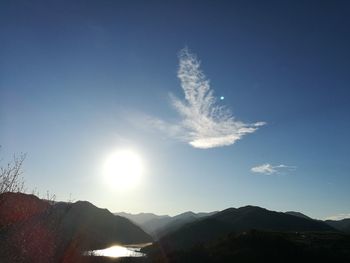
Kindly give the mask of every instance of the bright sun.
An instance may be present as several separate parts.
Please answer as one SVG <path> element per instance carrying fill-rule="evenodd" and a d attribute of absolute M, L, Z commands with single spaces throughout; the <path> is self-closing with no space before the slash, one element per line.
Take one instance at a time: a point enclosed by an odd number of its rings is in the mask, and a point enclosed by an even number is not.
<path fill-rule="evenodd" d="M 106 181 L 109 185 L 116 189 L 123 190 L 127 190 L 134 187 L 138 185 L 142 176 L 144 171 L 144 167 L 142 159 L 137 153 L 131 150 L 120 150 L 111 154 L 106 160 L 103 168 Z"/>

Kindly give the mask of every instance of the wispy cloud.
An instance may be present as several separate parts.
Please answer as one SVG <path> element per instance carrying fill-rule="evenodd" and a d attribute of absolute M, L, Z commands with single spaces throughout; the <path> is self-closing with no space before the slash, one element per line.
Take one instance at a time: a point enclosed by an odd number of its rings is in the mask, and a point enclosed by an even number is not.
<path fill-rule="evenodd" d="M 343 213 L 335 215 L 334 215 L 326 218 L 326 220 L 341 220 L 346 218 L 350 218 L 350 213 Z"/>
<path fill-rule="evenodd" d="M 259 127 L 265 125 L 265 122 L 258 122 L 249 124 L 236 120 L 229 108 L 219 105 L 208 80 L 200 68 L 200 60 L 186 48 L 179 52 L 179 67 L 177 76 L 180 80 L 182 89 L 184 93 L 184 100 L 171 95 L 172 103 L 175 109 L 179 114 L 181 118 L 179 123 L 171 124 L 161 120 L 152 119 L 153 125 L 161 130 L 168 132 L 170 136 L 178 138 L 188 143 L 193 147 L 204 149 L 231 145 L 247 134 L 255 132 Z"/>
<path fill-rule="evenodd" d="M 294 166 L 289 166 L 282 164 L 276 165 L 272 165 L 268 163 L 264 163 L 266 164 L 259 165 L 251 168 L 251 172 L 256 173 L 264 174 L 268 175 L 279 174 L 283 172 L 295 170 L 297 168 Z"/>

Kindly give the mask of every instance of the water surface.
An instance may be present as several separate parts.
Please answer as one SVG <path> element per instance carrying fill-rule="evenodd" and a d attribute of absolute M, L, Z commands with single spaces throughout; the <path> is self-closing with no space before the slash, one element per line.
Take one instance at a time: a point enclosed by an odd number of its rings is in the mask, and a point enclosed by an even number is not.
<path fill-rule="evenodd" d="M 84 253 L 84 255 L 93 256 L 102 256 L 114 258 L 125 257 L 144 257 L 145 255 L 146 254 L 140 252 L 142 246 L 139 247 L 135 246 L 126 246 L 114 245 L 114 246 L 104 249 L 88 251 Z"/>

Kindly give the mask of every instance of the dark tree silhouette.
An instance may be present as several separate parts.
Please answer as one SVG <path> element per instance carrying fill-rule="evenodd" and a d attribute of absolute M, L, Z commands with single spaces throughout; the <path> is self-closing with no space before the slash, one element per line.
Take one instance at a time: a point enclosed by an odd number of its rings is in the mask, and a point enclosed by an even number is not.
<path fill-rule="evenodd" d="M 1 193 L 10 192 L 23 192 L 25 191 L 23 178 L 21 176 L 23 172 L 22 170 L 22 166 L 24 161 L 26 157 L 26 154 L 22 153 L 19 155 L 14 155 L 12 160 L 5 165 L 0 167 L 0 195 Z"/>

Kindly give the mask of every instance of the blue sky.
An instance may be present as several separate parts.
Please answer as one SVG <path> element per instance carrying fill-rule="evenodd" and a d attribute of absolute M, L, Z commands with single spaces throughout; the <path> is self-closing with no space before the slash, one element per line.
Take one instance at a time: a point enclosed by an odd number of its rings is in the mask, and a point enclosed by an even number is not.
<path fill-rule="evenodd" d="M 28 189 L 35 188 L 44 194 L 48 190 L 56 194 L 58 199 L 66 201 L 71 193 L 74 199 L 85 199 L 112 211 L 151 212 L 162 214 L 174 214 L 189 210 L 198 211 L 209 211 L 251 204 L 279 211 L 296 210 L 318 218 L 350 213 L 349 205 L 350 199 L 350 145 L 348 137 L 350 133 L 349 74 L 350 63 L 349 4 L 345 1 L 163 1 L 0 1 L 0 140 L 3 162 L 10 159 L 13 153 L 26 152 L 28 155 L 24 165 L 24 175 Z M 174 100 L 187 104 L 178 74 L 181 58 L 178 53 L 186 47 L 201 61 L 200 67 L 213 92 L 213 98 L 226 97 L 222 101 L 218 100 L 215 105 L 227 107 L 231 112 L 228 117 L 247 125 L 267 122 L 228 146 L 215 145 L 209 149 L 196 148 L 188 144 L 195 138 L 207 138 L 208 130 L 203 133 L 183 125 L 183 121 L 198 119 L 184 117 L 174 105 Z M 142 156 L 146 167 L 141 184 L 135 190 L 121 193 L 108 188 L 101 178 L 101 166 L 107 155 L 119 148 L 132 148 Z M 220 120 L 214 119 L 215 136 L 222 136 Z M 231 123 L 223 135 L 238 135 Z M 154 120 L 162 122 L 162 130 L 154 124 Z M 177 133 L 171 132 L 175 126 Z"/>

